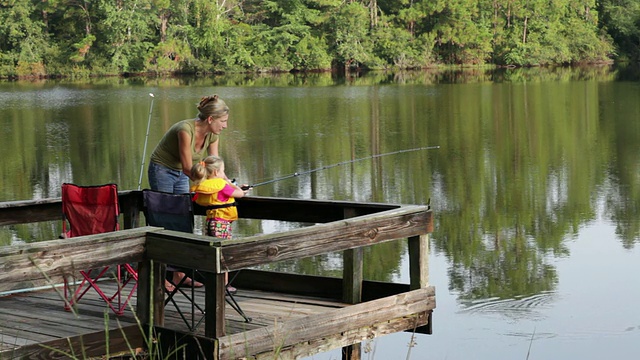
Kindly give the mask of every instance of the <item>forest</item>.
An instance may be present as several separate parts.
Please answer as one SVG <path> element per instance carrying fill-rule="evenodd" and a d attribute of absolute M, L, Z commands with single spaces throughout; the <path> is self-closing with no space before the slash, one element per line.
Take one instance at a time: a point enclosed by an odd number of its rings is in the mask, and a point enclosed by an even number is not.
<path fill-rule="evenodd" d="M 0 78 L 38 77 L 76 77 L 149 74 L 153 75 L 346 70 L 417 69 L 447 66 L 514 66 L 518 67 L 587 64 L 637 61 L 640 57 L 640 0 L 266 0 L 0 0 Z"/>

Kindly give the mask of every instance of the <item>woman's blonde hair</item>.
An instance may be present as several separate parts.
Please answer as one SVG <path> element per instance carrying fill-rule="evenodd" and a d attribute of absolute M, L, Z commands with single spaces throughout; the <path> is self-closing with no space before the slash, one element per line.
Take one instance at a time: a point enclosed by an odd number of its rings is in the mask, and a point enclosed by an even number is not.
<path fill-rule="evenodd" d="M 196 163 L 192 166 L 191 173 L 192 180 L 196 183 L 208 178 L 213 174 L 221 170 L 222 166 L 224 162 L 222 158 L 215 156 L 208 156 L 202 161 Z"/>
<path fill-rule="evenodd" d="M 202 97 L 197 107 L 199 112 L 198 117 L 199 119 L 204 120 L 210 117 L 216 119 L 224 116 L 225 115 L 229 114 L 229 108 L 222 99 L 220 99 L 217 95 L 208 96 Z"/>

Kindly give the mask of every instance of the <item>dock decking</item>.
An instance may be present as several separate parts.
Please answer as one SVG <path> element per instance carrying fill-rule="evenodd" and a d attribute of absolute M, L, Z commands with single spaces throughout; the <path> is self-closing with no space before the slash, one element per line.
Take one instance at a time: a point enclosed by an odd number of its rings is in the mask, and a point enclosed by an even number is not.
<path fill-rule="evenodd" d="M 21 357 L 25 349 L 18 351 L 22 346 L 32 350 L 40 344 L 45 344 L 66 338 L 72 338 L 85 334 L 102 333 L 107 328 L 115 330 L 121 327 L 137 326 L 135 312 L 128 310 L 121 316 L 115 316 L 95 292 L 90 292 L 77 304 L 76 313 L 63 310 L 63 301 L 59 294 L 51 288 L 42 290 L 18 293 L 8 296 L 0 297 L 0 349 L 4 350 L 2 359 L 6 353 Z M 348 306 L 348 304 L 303 296 L 286 296 L 276 293 L 240 289 L 234 297 L 244 313 L 250 318 L 252 322 L 247 322 L 228 303 L 226 310 L 226 329 L 228 335 L 235 334 L 317 314 L 321 314 L 329 310 Z M 189 329 L 170 303 L 165 310 L 165 327 L 189 334 Z M 189 318 L 191 308 L 185 297 L 177 295 L 176 301 Z M 195 289 L 197 303 L 204 304 L 204 289 Z M 101 287 L 108 291 L 115 291 L 117 284 L 113 281 L 106 286 L 104 282 Z M 195 331 L 198 336 L 204 336 L 204 323 Z M 196 310 L 195 317 L 203 316 Z M 135 307 L 135 297 L 133 301 Z"/>

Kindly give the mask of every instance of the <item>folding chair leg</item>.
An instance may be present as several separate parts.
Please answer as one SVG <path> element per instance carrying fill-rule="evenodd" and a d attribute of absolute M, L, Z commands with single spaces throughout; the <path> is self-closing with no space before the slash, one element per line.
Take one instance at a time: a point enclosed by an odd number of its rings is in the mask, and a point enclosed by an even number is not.
<path fill-rule="evenodd" d="M 97 284 L 97 280 L 101 278 L 107 271 L 108 267 L 103 268 L 96 278 L 90 276 L 91 270 L 80 272 L 83 278 L 74 291 L 71 291 L 68 279 L 64 279 L 65 310 L 70 311 L 72 306 L 78 303 L 82 297 L 86 294 L 89 289 L 93 288 L 101 298 L 117 316 L 123 315 L 126 307 L 132 298 L 138 286 L 138 278 L 137 273 L 130 264 L 117 265 L 116 276 L 116 281 L 119 289 L 111 296 L 106 295 L 102 289 Z M 131 281 L 135 282 L 124 302 L 122 298 L 122 291 Z M 123 281 L 122 267 L 126 273 L 131 275 Z"/>
<path fill-rule="evenodd" d="M 200 307 L 195 300 L 195 291 L 193 286 L 190 287 L 191 291 L 191 296 L 182 290 L 181 286 L 185 283 L 187 277 L 186 274 L 176 285 L 172 281 L 168 281 L 174 286 L 174 291 L 169 291 L 165 289 L 165 293 L 168 293 L 164 303 L 165 307 L 170 302 L 173 304 L 177 312 L 191 332 L 195 331 L 204 320 L 205 310 Z M 183 295 L 191 305 L 191 319 L 189 321 L 174 299 L 174 296 L 178 293 Z M 196 308 L 202 315 L 198 321 L 195 320 L 195 316 Z M 193 272 L 191 278 L 193 282 L 195 281 Z"/>
<path fill-rule="evenodd" d="M 228 286 L 232 284 L 232 283 L 238 275 L 239 275 L 240 271 L 237 271 L 231 279 L 229 279 L 225 287 L 225 291 L 227 295 L 225 298 L 226 302 L 239 314 L 244 318 L 247 323 L 251 322 L 252 320 L 251 318 L 247 317 L 239 305 L 236 301 L 232 293 L 228 290 Z"/>
<path fill-rule="evenodd" d="M 252 321 L 252 319 L 245 314 L 233 296 L 225 286 L 225 291 L 227 296 L 225 298 L 226 302 L 239 314 L 244 318 L 246 323 L 248 323 Z"/>
<path fill-rule="evenodd" d="M 81 276 L 82 274 L 82 279 L 75 289 L 72 294 L 67 278 L 64 279 L 65 291 L 64 290 L 66 302 L 64 307 L 66 311 L 70 311 L 71 306 L 75 304 L 92 288 L 97 289 L 93 284 L 96 280 L 89 275 L 93 269 L 85 271 L 80 271 Z M 104 274 L 107 271 L 108 267 L 104 267 L 101 271 L 96 277 L 96 279 L 101 278 Z M 98 293 L 101 294 L 102 293 L 98 287 Z"/>

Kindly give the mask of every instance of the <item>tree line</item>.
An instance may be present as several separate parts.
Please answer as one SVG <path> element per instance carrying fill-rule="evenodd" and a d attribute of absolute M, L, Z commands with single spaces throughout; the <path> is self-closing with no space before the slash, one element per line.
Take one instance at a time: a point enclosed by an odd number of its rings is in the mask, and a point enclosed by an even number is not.
<path fill-rule="evenodd" d="M 535 66 L 609 62 L 615 59 L 638 60 L 640 53 L 640 0 L 286 0 L 0 0 L 0 77 L 117 75 L 143 73 L 167 74 L 190 73 L 319 71 L 331 69 L 415 69 L 445 65 Z"/>

